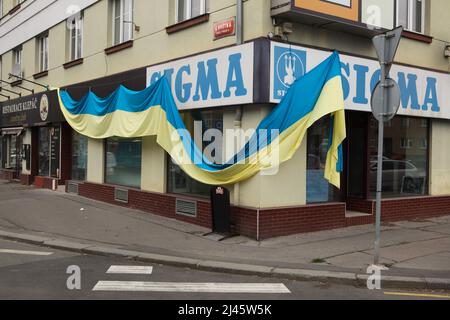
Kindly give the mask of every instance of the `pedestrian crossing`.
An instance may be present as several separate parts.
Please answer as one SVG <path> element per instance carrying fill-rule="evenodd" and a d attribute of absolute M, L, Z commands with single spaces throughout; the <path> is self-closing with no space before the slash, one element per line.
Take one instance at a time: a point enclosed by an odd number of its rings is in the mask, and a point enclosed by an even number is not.
<path fill-rule="evenodd" d="M 165 282 L 143 281 L 98 281 L 92 290 L 98 292 L 155 292 L 178 293 L 202 293 L 243 294 L 289 294 L 292 292 L 282 283 L 240 283 L 192 282 Z M 106 272 L 106 274 L 135 275 L 146 275 L 151 276 L 153 273 L 153 266 L 111 266 Z"/>
<path fill-rule="evenodd" d="M 33 251 L 16 250 L 6 249 L 0 249 L 0 254 L 7 254 L 20 255 L 39 256 L 48 256 L 53 255 L 53 252 L 49 252 Z"/>
<path fill-rule="evenodd" d="M 108 269 L 107 273 L 110 274 L 134 274 L 151 275 L 153 272 L 153 267 L 151 266 L 112 266 Z"/>

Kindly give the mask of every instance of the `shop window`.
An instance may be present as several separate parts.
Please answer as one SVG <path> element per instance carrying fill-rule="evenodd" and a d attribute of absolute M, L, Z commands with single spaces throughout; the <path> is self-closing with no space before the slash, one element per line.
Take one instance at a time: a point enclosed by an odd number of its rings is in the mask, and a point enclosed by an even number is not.
<path fill-rule="evenodd" d="M 397 0 L 397 26 L 403 26 L 405 30 L 420 33 L 424 33 L 425 7 L 425 0 Z"/>
<path fill-rule="evenodd" d="M 324 177 L 326 160 L 330 141 L 330 117 L 324 117 L 324 118 L 315 123 L 308 131 L 307 145 L 307 203 L 316 203 L 334 201 L 338 198 L 339 194 L 338 190 L 330 184 L 328 182 Z"/>
<path fill-rule="evenodd" d="M 177 22 L 180 22 L 191 19 L 204 14 L 206 13 L 206 0 L 176 0 L 177 2 Z"/>
<path fill-rule="evenodd" d="M 39 156 L 38 160 L 39 176 L 50 176 L 50 127 L 40 127 L 39 130 Z"/>
<path fill-rule="evenodd" d="M 426 195 L 428 192 L 428 183 L 429 179 L 428 174 L 429 150 L 428 144 L 429 134 L 429 121 L 426 122 L 419 118 L 396 117 L 392 120 L 393 126 L 385 128 L 385 144 L 383 158 L 383 197 L 387 198 Z M 370 152 L 369 175 L 369 189 L 371 198 L 376 198 L 377 168 L 377 156 L 378 152 L 377 139 L 378 131 L 375 118 L 371 117 L 372 124 L 369 128 L 369 148 Z M 409 126 L 403 126 L 406 122 Z"/>
<path fill-rule="evenodd" d="M 134 23 L 133 18 L 133 0 L 113 0 L 113 46 L 130 40 L 133 38 L 133 27 Z"/>
<path fill-rule="evenodd" d="M 105 182 L 109 184 L 140 188 L 141 184 L 141 174 L 142 152 L 142 139 L 127 139 L 114 137 L 106 139 L 105 178 Z"/>
<path fill-rule="evenodd" d="M 87 147 L 88 141 L 87 137 L 78 133 L 73 130 L 72 141 L 72 180 L 82 181 L 86 180 L 87 166 Z"/>
<path fill-rule="evenodd" d="M 210 186 L 201 183 L 191 178 L 177 165 L 169 157 L 168 161 L 167 188 L 169 193 L 187 194 L 205 197 L 209 196 Z M 209 132 L 222 135 L 223 131 L 223 110 L 206 111 L 194 110 L 192 111 L 183 113 L 182 117 L 185 124 L 192 137 L 194 137 L 195 126 L 201 126 L 202 136 L 205 136 L 206 131 L 213 129 Z M 202 150 L 205 150 L 212 142 L 216 144 L 217 148 L 214 149 L 210 156 L 207 151 L 206 155 L 213 157 L 208 160 L 218 163 L 223 163 L 222 150 L 222 141 L 216 141 L 213 139 L 196 139 L 197 146 Z"/>

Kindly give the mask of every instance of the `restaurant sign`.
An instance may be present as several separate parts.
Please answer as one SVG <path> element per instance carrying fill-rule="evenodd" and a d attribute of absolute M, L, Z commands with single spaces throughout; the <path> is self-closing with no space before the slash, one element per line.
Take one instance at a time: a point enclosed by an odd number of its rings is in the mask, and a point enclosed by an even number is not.
<path fill-rule="evenodd" d="M 0 104 L 0 124 L 2 128 L 17 126 L 35 126 L 46 123 L 59 122 L 65 121 L 64 117 L 60 109 L 56 90 L 50 91 L 36 94 L 21 98 L 9 101 L 6 101 Z"/>

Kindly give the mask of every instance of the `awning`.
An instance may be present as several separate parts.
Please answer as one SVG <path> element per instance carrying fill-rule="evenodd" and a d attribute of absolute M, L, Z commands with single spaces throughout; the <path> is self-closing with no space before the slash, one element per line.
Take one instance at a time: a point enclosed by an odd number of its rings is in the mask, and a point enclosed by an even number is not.
<path fill-rule="evenodd" d="M 23 127 L 14 127 L 10 128 L 2 128 L 1 130 L 1 134 L 4 135 L 14 135 L 19 136 L 22 132 L 24 130 Z"/>

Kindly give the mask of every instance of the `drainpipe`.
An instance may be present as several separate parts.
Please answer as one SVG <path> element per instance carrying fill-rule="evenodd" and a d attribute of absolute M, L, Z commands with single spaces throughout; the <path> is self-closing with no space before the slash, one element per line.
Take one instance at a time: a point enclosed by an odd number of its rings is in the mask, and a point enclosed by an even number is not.
<path fill-rule="evenodd" d="M 236 45 L 240 45 L 243 44 L 243 0 L 237 0 L 236 24 Z M 242 125 L 242 106 L 240 106 L 236 109 L 234 126 L 236 131 L 240 132 Z M 239 207 L 240 201 L 240 184 L 236 183 L 234 186 L 234 205 Z M 240 136 L 238 136 L 238 141 L 240 141 Z"/>
<path fill-rule="evenodd" d="M 243 2 L 245 1 L 241 0 L 237 0 L 237 5 L 236 24 L 236 39 L 237 45 L 243 44 Z"/>

